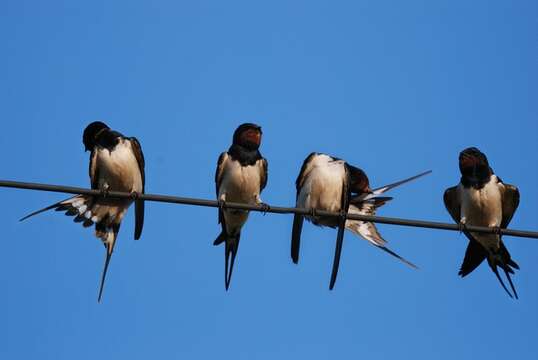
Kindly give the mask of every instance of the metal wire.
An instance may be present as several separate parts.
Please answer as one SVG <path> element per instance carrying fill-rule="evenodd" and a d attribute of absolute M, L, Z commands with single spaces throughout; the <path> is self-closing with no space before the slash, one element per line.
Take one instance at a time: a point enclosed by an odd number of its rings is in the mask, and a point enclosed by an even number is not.
<path fill-rule="evenodd" d="M 347 214 L 347 219 L 403 226 L 437 229 L 443 230 L 460 231 L 460 227 L 456 224 L 407 219 L 353 214 Z M 196 206 L 215 207 L 219 207 L 219 203 L 215 200 L 211 200 L 152 194 L 140 194 L 137 196 L 131 193 L 120 192 L 116 191 L 109 191 L 105 196 L 114 198 L 131 199 L 137 198 L 146 201 L 191 205 Z M 56 192 L 74 194 L 81 194 L 97 196 L 103 196 L 102 191 L 83 188 L 56 185 L 22 182 L 4 180 L 0 180 L 0 187 Z M 266 213 L 289 214 L 312 215 L 312 209 L 271 206 L 267 210 L 264 206 L 240 203 L 226 202 L 225 208 L 256 211 Z M 469 225 L 465 227 L 469 231 L 479 233 L 499 233 L 510 236 L 531 238 L 538 239 L 538 232 L 508 229 L 501 229 L 489 227 L 473 226 Z M 343 214 L 319 210 L 316 210 L 316 216 L 339 217 Z"/>

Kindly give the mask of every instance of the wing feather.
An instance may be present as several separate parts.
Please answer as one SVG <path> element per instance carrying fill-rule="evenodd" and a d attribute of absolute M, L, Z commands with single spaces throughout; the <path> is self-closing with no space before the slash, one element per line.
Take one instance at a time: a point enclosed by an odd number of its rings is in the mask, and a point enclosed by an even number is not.
<path fill-rule="evenodd" d="M 454 186 L 456 187 L 451 187 L 446 190 L 444 194 L 444 203 L 447 210 L 455 222 L 459 223 L 461 219 L 461 200 L 459 195 L 458 186 Z"/>
<path fill-rule="evenodd" d="M 515 212 L 518 207 L 520 199 L 520 194 L 518 188 L 512 185 L 508 184 L 503 184 L 504 186 L 502 193 L 502 217 L 501 228 L 507 228 Z"/>
<path fill-rule="evenodd" d="M 215 175 L 216 194 L 217 200 L 219 196 L 219 191 L 222 180 L 224 167 L 225 162 L 228 157 L 228 153 L 226 152 L 222 152 L 218 159 Z M 224 216 L 221 209 L 219 207 L 218 216 L 218 223 L 224 224 Z"/>
<path fill-rule="evenodd" d="M 297 198 L 298 196 L 306 178 L 311 169 L 308 166 L 313 157 L 317 156 L 319 154 L 315 152 L 311 152 L 304 161 L 301 168 L 300 172 L 297 178 L 295 184 L 296 182 Z"/>
<path fill-rule="evenodd" d="M 266 159 L 262 157 L 261 161 L 261 165 L 262 167 L 260 173 L 260 193 L 266 187 L 268 178 L 268 163 Z"/>
<path fill-rule="evenodd" d="M 132 149 L 138 164 L 138 165 L 142 180 L 142 193 L 146 192 L 145 191 L 145 161 L 141 146 L 139 142 L 135 137 L 131 137 L 130 140 Z M 144 221 L 144 212 L 145 204 L 143 200 L 136 200 L 135 205 L 135 233 L 134 237 L 137 241 L 140 237 L 142 232 Z"/>

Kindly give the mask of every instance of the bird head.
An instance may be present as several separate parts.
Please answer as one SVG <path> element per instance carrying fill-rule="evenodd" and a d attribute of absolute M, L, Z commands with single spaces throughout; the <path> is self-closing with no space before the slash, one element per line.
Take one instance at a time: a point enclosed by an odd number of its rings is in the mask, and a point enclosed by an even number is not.
<path fill-rule="evenodd" d="M 244 123 L 239 126 L 235 131 L 233 137 L 233 144 L 239 145 L 250 150 L 257 150 L 261 144 L 262 132 L 261 127 L 255 124 L 251 123 Z"/>
<path fill-rule="evenodd" d="M 83 135 L 83 143 L 85 147 L 85 151 L 90 151 L 95 147 L 97 138 L 102 131 L 110 128 L 105 123 L 98 121 L 96 121 L 89 124 L 85 129 Z"/>
<path fill-rule="evenodd" d="M 486 155 L 479 150 L 475 147 L 471 147 L 462 151 L 459 156 L 459 166 L 462 177 L 468 180 L 472 183 L 480 182 L 486 180 L 491 175 L 491 171 Z"/>

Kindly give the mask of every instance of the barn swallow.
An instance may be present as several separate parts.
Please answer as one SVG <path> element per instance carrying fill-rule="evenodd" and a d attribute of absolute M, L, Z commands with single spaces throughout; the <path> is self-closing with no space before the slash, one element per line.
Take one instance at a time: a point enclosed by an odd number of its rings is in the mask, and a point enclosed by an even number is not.
<path fill-rule="evenodd" d="M 369 184 L 369 180 L 364 171 L 347 163 L 343 160 L 321 153 L 311 153 L 304 161 L 299 175 L 296 181 L 296 207 L 310 209 L 313 213 L 305 218 L 315 225 L 338 228 L 332 272 L 329 288 L 332 290 L 336 281 L 343 241 L 344 228 L 365 239 L 377 247 L 394 256 L 415 269 L 416 266 L 386 247 L 386 242 L 379 233 L 374 223 L 348 219 L 344 218 L 348 214 L 375 215 L 377 209 L 393 198 L 380 195 L 395 187 L 430 173 L 431 171 L 425 172 L 407 179 L 372 190 Z M 291 255 L 293 262 L 297 264 L 299 259 L 300 240 L 304 216 L 295 213 L 293 224 L 291 248 Z M 316 210 L 321 210 L 340 213 L 341 217 L 323 217 L 316 215 Z"/>
<path fill-rule="evenodd" d="M 99 291 L 98 299 L 100 303 L 108 267 L 122 220 L 132 202 L 135 201 L 135 228 L 134 237 L 137 241 L 142 233 L 144 218 L 144 202 L 137 199 L 137 194 L 144 194 L 145 182 L 144 158 L 140 144 L 136 138 L 124 136 L 118 132 L 112 130 L 105 124 L 99 121 L 90 123 L 85 129 L 83 135 L 83 143 L 86 151 L 91 151 L 89 169 L 91 188 L 102 191 L 102 196 L 78 195 L 54 204 L 25 216 L 21 221 L 47 210 L 65 211 L 67 216 L 75 216 L 74 221 L 81 223 L 85 227 L 89 227 L 95 224 L 95 235 L 102 240 L 106 249 L 106 256 Z M 133 194 L 133 199 L 116 199 L 105 196 L 110 191 L 129 192 Z"/>
<path fill-rule="evenodd" d="M 227 152 L 223 152 L 219 157 L 215 175 L 216 193 L 219 204 L 218 220 L 222 227 L 222 231 L 213 244 L 218 245 L 225 242 L 225 287 L 228 291 L 232 274 L 235 259 L 240 241 L 241 230 L 247 219 L 250 212 L 243 210 L 225 209 L 225 202 L 234 202 L 261 205 L 268 209 L 268 206 L 261 201 L 260 193 L 266 187 L 268 172 L 268 164 L 259 151 L 262 135 L 261 127 L 251 123 L 246 123 L 239 126 L 235 131 L 233 137 L 233 142 Z"/>
<path fill-rule="evenodd" d="M 463 277 L 469 274 L 486 259 L 501 285 L 510 297 L 519 298 L 509 274 L 514 274 L 513 269 L 519 269 L 518 264 L 512 260 L 499 232 L 494 234 L 474 233 L 466 230 L 466 225 L 491 227 L 503 229 L 508 226 L 519 204 L 520 195 L 517 187 L 503 183 L 501 179 L 495 175 L 485 154 L 475 147 L 471 147 L 462 151 L 459 156 L 459 167 L 461 175 L 460 183 L 456 186 L 447 189 L 444 194 L 444 202 L 447 209 L 454 221 L 459 224 L 463 232 L 469 240 L 464 259 L 458 274 Z M 506 287 L 498 272 L 497 266 L 503 269 L 513 292 L 513 297 Z"/>

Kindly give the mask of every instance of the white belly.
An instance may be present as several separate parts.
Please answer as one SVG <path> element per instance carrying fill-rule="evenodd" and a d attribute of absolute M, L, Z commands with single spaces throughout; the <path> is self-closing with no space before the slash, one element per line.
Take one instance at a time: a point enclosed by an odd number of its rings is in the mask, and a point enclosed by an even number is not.
<path fill-rule="evenodd" d="M 491 179 L 483 188 L 479 189 L 470 188 L 468 189 L 462 188 L 462 217 L 464 217 L 467 225 L 494 227 L 500 226 L 502 221 L 502 195 L 494 174 Z M 495 234 L 483 234 L 473 233 L 473 235 L 485 248 L 493 250 L 499 248 L 499 236 Z"/>
<path fill-rule="evenodd" d="M 239 162 L 227 157 L 223 169 L 223 177 L 220 184 L 219 191 L 219 199 L 223 199 L 228 202 L 234 202 L 252 204 L 259 203 L 261 178 L 260 175 L 261 168 L 260 161 L 251 166 L 242 166 Z M 224 209 L 224 214 L 225 222 L 228 234 L 237 234 L 241 229 L 248 218 L 249 212 L 240 210 Z"/>
<path fill-rule="evenodd" d="M 340 211 L 343 185 L 345 176 L 344 161 L 333 161 L 327 156 L 321 155 L 313 159 L 307 178 L 304 181 L 297 200 L 297 206 L 308 209 L 313 208 L 321 210 L 336 212 Z"/>
<path fill-rule="evenodd" d="M 99 186 L 101 187 L 107 184 L 110 191 L 111 190 L 130 192 L 142 192 L 143 188 L 142 182 L 142 178 L 136 158 L 133 152 L 129 141 L 121 140 L 119 144 L 110 152 L 105 149 L 99 149 L 97 153 L 96 164 L 98 170 Z"/>
<path fill-rule="evenodd" d="M 256 204 L 260 194 L 260 184 L 261 182 L 259 160 L 255 165 L 243 167 L 238 161 L 233 161 L 228 157 L 223 172 L 223 177 L 219 189 L 219 199 L 225 193 L 225 200 L 229 202 L 235 202 Z"/>

